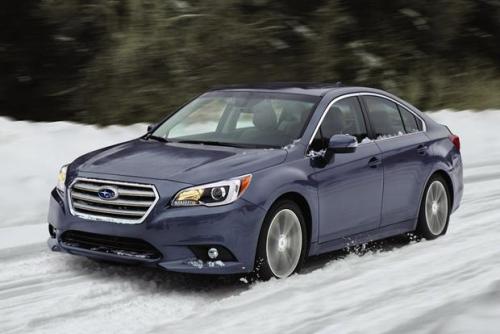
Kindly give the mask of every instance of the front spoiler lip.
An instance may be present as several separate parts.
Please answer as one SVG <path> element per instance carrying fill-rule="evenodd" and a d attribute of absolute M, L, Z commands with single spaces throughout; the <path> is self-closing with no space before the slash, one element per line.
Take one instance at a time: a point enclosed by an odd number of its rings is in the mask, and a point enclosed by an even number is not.
<path fill-rule="evenodd" d="M 153 264 L 157 262 L 161 261 L 161 259 L 148 259 L 137 257 L 128 256 L 102 252 L 90 250 L 82 248 L 65 245 L 60 242 L 54 238 L 50 238 L 46 241 L 51 251 L 68 253 L 73 255 L 77 255 L 96 258 L 112 260 L 112 261 L 123 262 L 139 263 L 146 264 Z"/>
<path fill-rule="evenodd" d="M 249 271 L 242 262 L 230 262 L 212 261 L 204 262 L 194 258 L 189 258 L 178 260 L 166 261 L 146 259 L 123 256 L 95 251 L 63 245 L 55 238 L 49 238 L 46 243 L 53 252 L 61 252 L 75 255 L 104 260 L 108 260 L 120 263 L 137 264 L 147 266 L 154 266 L 167 271 L 177 272 L 181 273 L 214 275 L 223 274 L 239 274 Z"/>

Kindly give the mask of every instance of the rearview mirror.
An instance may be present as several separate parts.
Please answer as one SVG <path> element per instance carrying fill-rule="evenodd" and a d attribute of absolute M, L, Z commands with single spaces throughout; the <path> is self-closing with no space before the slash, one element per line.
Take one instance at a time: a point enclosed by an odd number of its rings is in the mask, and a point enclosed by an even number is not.
<path fill-rule="evenodd" d="M 355 152 L 358 145 L 358 141 L 357 141 L 356 137 L 350 135 L 344 134 L 338 134 L 332 136 L 329 141 L 328 150 L 333 153 L 350 153 Z"/>

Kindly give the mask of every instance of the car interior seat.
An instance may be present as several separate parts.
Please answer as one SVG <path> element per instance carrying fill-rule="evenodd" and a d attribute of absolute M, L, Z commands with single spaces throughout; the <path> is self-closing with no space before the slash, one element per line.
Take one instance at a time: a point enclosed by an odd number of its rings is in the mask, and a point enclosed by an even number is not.
<path fill-rule="evenodd" d="M 375 109 L 370 113 L 370 117 L 375 133 L 376 137 L 387 135 L 393 135 L 397 134 L 392 125 L 392 123 L 388 113 L 385 111 L 379 109 Z"/>
<path fill-rule="evenodd" d="M 286 105 L 283 111 L 281 112 L 278 123 L 278 129 L 287 135 L 292 138 L 298 138 L 303 127 L 305 123 L 304 119 L 307 115 L 303 107 L 297 103 L 290 104 Z"/>
<path fill-rule="evenodd" d="M 290 138 L 278 129 L 278 119 L 277 115 L 269 101 L 263 101 L 252 107 L 253 116 L 252 121 L 255 126 L 244 131 L 239 139 L 241 142 L 248 143 L 263 144 L 270 143 L 274 143 L 278 146 L 284 145 L 288 143 Z"/>

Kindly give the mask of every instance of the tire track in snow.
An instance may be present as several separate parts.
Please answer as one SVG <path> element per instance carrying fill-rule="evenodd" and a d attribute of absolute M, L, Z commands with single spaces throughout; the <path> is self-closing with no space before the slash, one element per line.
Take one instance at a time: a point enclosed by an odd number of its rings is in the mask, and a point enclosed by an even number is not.
<path fill-rule="evenodd" d="M 500 260 L 498 242 L 500 238 L 500 204 L 498 200 L 488 203 L 488 199 L 496 198 L 500 188 L 500 179 L 490 181 L 486 187 L 480 182 L 466 184 L 468 205 L 452 217 L 449 234 L 445 237 L 435 241 L 427 241 L 402 247 L 392 252 L 375 253 L 362 256 L 350 255 L 343 259 L 334 261 L 309 274 L 296 276 L 286 282 L 269 282 L 256 284 L 248 291 L 239 296 L 219 302 L 216 306 L 197 314 L 189 321 L 175 321 L 162 324 L 151 332 L 156 333 L 167 331 L 178 333 L 188 333 L 196 328 L 193 324 L 204 323 L 206 334 L 221 331 L 260 332 L 264 333 L 281 332 L 312 332 L 339 333 L 373 331 L 385 332 L 395 328 L 405 328 L 406 333 L 419 332 L 420 326 L 413 327 L 413 319 L 420 317 L 435 326 L 442 324 L 443 320 L 455 316 L 453 312 L 443 312 L 447 305 L 459 305 L 461 300 L 473 300 L 479 305 L 484 303 L 483 298 L 493 293 L 500 293 L 499 286 L 494 283 L 500 275 Z M 485 319 L 479 318 L 470 320 L 480 326 Z M 470 220 L 472 214 L 479 218 Z M 485 213 L 485 207 L 489 207 L 489 211 Z M 487 318 L 491 323 L 495 318 Z M 442 332 L 447 332 L 445 325 Z"/>
<path fill-rule="evenodd" d="M 30 254 L 22 260 L 6 262 L 0 273 L 0 310 L 5 321 L 0 322 L 0 333 L 52 332 L 63 332 L 64 328 L 74 333 L 84 332 L 98 327 L 111 332 L 119 324 L 126 324 L 123 333 L 136 333 L 159 319 L 188 315 L 197 307 L 231 294 L 238 292 L 241 288 L 215 282 L 208 284 L 202 284 L 200 278 L 191 280 L 180 275 L 173 275 L 156 270 L 118 265 L 107 265 L 96 263 L 90 260 L 45 251 L 40 254 Z M 17 277 L 19 272 L 24 273 L 22 278 Z"/>

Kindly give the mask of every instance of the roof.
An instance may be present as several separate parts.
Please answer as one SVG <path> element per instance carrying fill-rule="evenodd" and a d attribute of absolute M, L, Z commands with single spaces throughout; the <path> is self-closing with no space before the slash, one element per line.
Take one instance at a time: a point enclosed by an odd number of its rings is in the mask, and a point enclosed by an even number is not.
<path fill-rule="evenodd" d="M 212 87 L 211 91 L 219 90 L 240 91 L 269 91 L 285 93 L 304 94 L 309 95 L 322 96 L 332 90 L 338 89 L 343 87 L 341 83 L 318 83 L 296 82 L 273 82 L 269 83 L 261 83 L 232 85 Z"/>

